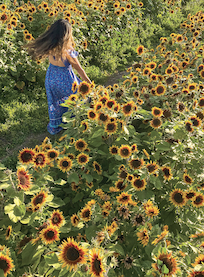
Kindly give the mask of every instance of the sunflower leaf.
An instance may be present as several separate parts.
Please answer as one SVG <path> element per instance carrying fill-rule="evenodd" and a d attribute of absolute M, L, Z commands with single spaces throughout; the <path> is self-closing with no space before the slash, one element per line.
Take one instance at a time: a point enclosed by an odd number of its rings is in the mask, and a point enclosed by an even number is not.
<path fill-rule="evenodd" d="M 71 182 L 75 182 L 77 185 L 79 181 L 79 178 L 78 174 L 74 172 L 75 173 L 70 174 L 68 178 L 68 182 L 73 183 Z"/>
<path fill-rule="evenodd" d="M 4 272 L 1 268 L 0 271 L 0 277 L 5 277 Z"/>
<path fill-rule="evenodd" d="M 169 273 L 169 269 L 167 268 L 165 264 L 162 266 L 162 273 L 167 274 Z"/>

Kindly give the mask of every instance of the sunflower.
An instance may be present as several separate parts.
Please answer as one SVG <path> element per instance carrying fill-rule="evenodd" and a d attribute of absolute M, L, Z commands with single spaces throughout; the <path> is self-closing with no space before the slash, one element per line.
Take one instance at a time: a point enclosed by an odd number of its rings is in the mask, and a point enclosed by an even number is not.
<path fill-rule="evenodd" d="M 137 233 L 138 241 L 140 241 L 140 243 L 144 246 L 146 246 L 148 244 L 149 240 L 148 230 L 145 228 L 144 228 L 138 232 Z"/>
<path fill-rule="evenodd" d="M 40 232 L 40 236 L 39 236 L 45 244 L 50 244 L 55 242 L 59 240 L 59 229 L 55 226 L 51 226 L 53 225 L 49 226 L 46 228 L 42 228 L 44 229 Z"/>
<path fill-rule="evenodd" d="M 93 110 L 89 110 L 87 114 L 89 119 L 94 120 L 97 118 L 97 113 Z"/>
<path fill-rule="evenodd" d="M 43 152 L 40 152 L 36 153 L 33 159 L 34 164 L 38 167 L 41 168 L 45 167 L 47 163 L 47 158 L 45 152 L 41 151 Z"/>
<path fill-rule="evenodd" d="M 80 153 L 76 158 L 79 165 L 84 165 L 88 163 L 89 161 L 89 156 L 88 155 L 84 153 Z"/>
<path fill-rule="evenodd" d="M 128 174 L 126 170 L 124 169 L 122 169 L 119 174 L 119 178 L 120 178 L 124 180 L 127 178 Z"/>
<path fill-rule="evenodd" d="M 159 213 L 159 209 L 155 206 L 149 206 L 151 207 L 147 207 L 145 210 L 146 215 L 152 218 L 155 216 L 157 216 Z"/>
<path fill-rule="evenodd" d="M 164 179 L 166 180 L 170 180 L 171 179 L 173 175 L 171 173 L 171 168 L 166 166 L 164 166 L 160 169 L 162 169 L 164 175 Z"/>
<path fill-rule="evenodd" d="M 116 105 L 116 101 L 111 99 L 110 99 L 108 100 L 107 100 L 105 105 L 107 109 L 108 108 L 110 110 Z"/>
<path fill-rule="evenodd" d="M 155 89 L 155 94 L 158 96 L 164 95 L 166 91 L 166 89 L 164 85 L 160 84 L 159 83 Z"/>
<path fill-rule="evenodd" d="M 9 240 L 12 230 L 12 226 L 10 225 L 9 225 L 6 230 L 5 236 L 6 240 Z"/>
<path fill-rule="evenodd" d="M 187 200 L 194 198 L 196 195 L 196 191 L 192 190 L 187 191 L 185 192 L 185 196 Z"/>
<path fill-rule="evenodd" d="M 68 157 L 64 157 L 59 159 L 57 164 L 59 169 L 64 172 L 66 172 L 70 170 L 72 166 L 72 160 Z"/>
<path fill-rule="evenodd" d="M 83 151 L 87 148 L 87 143 L 82 139 L 80 139 L 76 141 L 75 144 L 75 149 L 82 152 Z"/>
<path fill-rule="evenodd" d="M 182 102 L 178 102 L 177 107 L 177 108 L 179 112 L 183 112 L 184 111 L 186 107 L 185 106 Z"/>
<path fill-rule="evenodd" d="M 119 149 L 118 153 L 122 159 L 123 158 L 126 159 L 130 157 L 132 153 L 131 148 L 129 145 L 121 145 L 121 147 Z"/>
<path fill-rule="evenodd" d="M 132 183 L 131 183 L 134 188 L 138 191 L 140 191 L 145 190 L 146 186 L 146 184 L 147 184 L 145 179 L 140 179 L 140 177 L 133 179 Z"/>
<path fill-rule="evenodd" d="M 187 174 L 185 173 L 183 176 L 183 178 L 184 182 L 188 184 L 192 184 L 193 183 L 193 179 Z"/>
<path fill-rule="evenodd" d="M 62 212 L 61 212 L 58 210 L 54 210 L 52 213 L 52 214 L 49 220 L 52 225 L 57 227 L 59 228 L 64 224 L 65 220 L 63 215 Z"/>
<path fill-rule="evenodd" d="M 188 132 L 192 133 L 194 129 L 192 127 L 192 123 L 190 121 L 186 121 L 185 123 L 185 127 Z"/>
<path fill-rule="evenodd" d="M 38 209 L 45 203 L 48 196 L 48 193 L 42 190 L 40 192 L 31 199 L 31 203 L 34 210 L 37 206 L 38 208 Z"/>
<path fill-rule="evenodd" d="M 59 261 L 63 263 L 62 266 L 62 267 L 66 267 L 71 271 L 73 268 L 75 272 L 76 271 L 78 264 L 84 264 L 87 262 L 86 258 L 85 258 L 87 254 L 87 250 L 86 250 L 82 247 L 72 238 L 68 238 L 68 239 L 63 241 L 59 248 L 60 253 L 59 254 Z"/>
<path fill-rule="evenodd" d="M 95 161 L 93 163 L 94 170 L 100 175 L 102 174 L 102 169 L 100 164 Z"/>
<path fill-rule="evenodd" d="M 127 102 L 127 103 L 123 105 L 122 110 L 123 114 L 126 116 L 130 116 L 134 110 L 135 104 L 133 101 L 129 101 L 131 102 Z"/>
<path fill-rule="evenodd" d="M 71 217 L 71 222 L 74 227 L 75 227 L 79 224 L 80 220 L 79 217 L 75 214 L 74 213 Z"/>
<path fill-rule="evenodd" d="M 112 134 L 116 133 L 117 129 L 117 123 L 115 122 L 108 121 L 107 123 L 106 121 L 105 128 L 105 132 L 110 135 L 111 134 Z"/>
<path fill-rule="evenodd" d="M 90 271 L 91 277 L 103 277 L 105 272 L 104 266 L 102 262 L 102 258 L 100 250 L 97 250 L 93 248 L 94 249 L 91 249 L 89 258 L 90 264 Z"/>
<path fill-rule="evenodd" d="M 18 187 L 19 187 L 24 190 L 28 190 L 30 189 L 32 185 L 31 184 L 31 177 L 33 177 L 29 174 L 28 173 L 24 168 L 19 168 L 17 171 Z"/>
<path fill-rule="evenodd" d="M 31 149 L 27 148 L 23 148 L 25 149 L 21 150 L 18 157 L 20 162 L 24 164 L 34 163 L 33 162 L 33 158 L 34 160 L 35 152 Z"/>
<path fill-rule="evenodd" d="M 14 269 L 13 261 L 8 255 L 4 255 L 1 251 L 0 253 L 0 269 L 3 270 L 4 274 L 4 276 L 8 276 L 6 275 L 11 273 L 10 272 Z"/>
<path fill-rule="evenodd" d="M 204 195 L 200 193 L 195 193 L 197 194 L 193 197 L 192 201 L 192 205 L 195 207 L 200 207 L 204 205 Z"/>
<path fill-rule="evenodd" d="M 162 120 L 160 118 L 156 117 L 154 118 L 150 121 L 150 126 L 151 126 L 156 129 L 160 127 L 162 124 Z"/>
<path fill-rule="evenodd" d="M 113 146 L 109 147 L 109 150 L 110 154 L 115 155 L 119 154 L 118 153 L 118 147 L 115 145 L 111 145 Z"/>
<path fill-rule="evenodd" d="M 175 276 L 176 272 L 178 271 L 177 262 L 176 258 L 174 258 L 172 257 L 172 253 L 165 253 L 161 252 L 161 254 L 160 252 L 157 258 L 156 256 L 157 260 L 159 260 L 163 263 L 156 263 L 152 264 L 152 267 L 161 274 L 163 274 L 162 268 L 163 268 L 165 264 L 165 266 L 168 270 L 168 273 L 163 275 L 168 276 Z"/>
<path fill-rule="evenodd" d="M 143 45 L 139 45 L 136 50 L 136 51 L 138 55 L 142 55 L 144 52 L 144 46 Z"/>
<path fill-rule="evenodd" d="M 157 117 L 161 117 L 163 113 L 162 109 L 155 107 L 154 108 L 153 106 L 152 111 L 153 116 Z"/>
<path fill-rule="evenodd" d="M 82 220 L 87 222 L 91 220 L 91 218 L 92 212 L 90 207 L 88 206 L 87 206 L 83 208 L 80 213 L 80 217 Z"/>
<path fill-rule="evenodd" d="M 142 159 L 137 159 L 139 158 L 135 159 L 131 159 L 129 162 L 129 164 L 130 168 L 136 170 L 134 169 L 138 169 L 142 168 L 143 164 L 144 166 L 144 160 Z"/>
<path fill-rule="evenodd" d="M 156 163 L 157 162 L 152 162 L 152 161 L 146 165 L 146 167 L 149 173 L 151 174 L 155 172 L 159 167 Z"/>
<path fill-rule="evenodd" d="M 88 95 L 91 91 L 91 85 L 85 81 L 83 81 L 79 84 L 78 89 L 78 91 L 81 95 L 83 98 Z"/>
<path fill-rule="evenodd" d="M 194 271 L 190 273 L 191 274 L 187 276 L 190 277 L 204 277 L 204 270 L 202 271 Z"/>
<path fill-rule="evenodd" d="M 176 189 L 174 190 L 170 193 L 170 201 L 176 206 L 177 206 L 181 207 L 185 205 L 187 200 L 186 201 L 185 194 L 181 189 Z"/>
<path fill-rule="evenodd" d="M 59 152 L 58 151 L 54 149 L 49 149 L 51 150 L 48 150 L 46 154 L 49 161 L 53 161 L 54 160 L 59 156 Z"/>
<path fill-rule="evenodd" d="M 192 121 L 193 126 L 198 127 L 201 125 L 201 120 L 196 116 L 192 116 L 191 118 L 190 116 L 190 120 Z"/>
<path fill-rule="evenodd" d="M 124 180 L 120 179 L 122 180 L 117 180 L 115 183 L 115 187 L 117 190 L 118 191 L 123 191 L 127 186 L 127 184 L 125 184 Z"/>
<path fill-rule="evenodd" d="M 204 97 L 203 97 L 199 99 L 198 106 L 200 107 L 204 107 Z"/>
<path fill-rule="evenodd" d="M 126 192 L 122 192 L 119 196 L 115 197 L 117 198 L 117 202 L 120 204 L 127 206 L 132 199 L 131 200 L 131 195 Z"/>
<path fill-rule="evenodd" d="M 204 254 L 201 254 L 197 257 L 196 257 L 195 261 L 192 265 L 195 267 L 197 265 L 203 265 L 204 261 Z"/>

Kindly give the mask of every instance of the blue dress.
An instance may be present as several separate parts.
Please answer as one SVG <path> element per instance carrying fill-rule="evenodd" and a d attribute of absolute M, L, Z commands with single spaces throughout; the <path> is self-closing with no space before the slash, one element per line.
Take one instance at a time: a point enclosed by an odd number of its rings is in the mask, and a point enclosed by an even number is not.
<path fill-rule="evenodd" d="M 72 86 L 73 82 L 76 81 L 78 85 L 81 81 L 74 73 L 71 65 L 68 60 L 63 60 L 65 67 L 56 66 L 50 63 L 46 73 L 45 83 L 48 105 L 49 122 L 47 128 L 48 132 L 53 135 L 58 133 L 63 129 L 60 125 L 62 122 L 62 116 L 68 109 L 59 105 L 64 102 L 72 93 L 73 95 Z M 78 57 L 78 51 L 73 50 L 68 54 L 73 58 Z"/>

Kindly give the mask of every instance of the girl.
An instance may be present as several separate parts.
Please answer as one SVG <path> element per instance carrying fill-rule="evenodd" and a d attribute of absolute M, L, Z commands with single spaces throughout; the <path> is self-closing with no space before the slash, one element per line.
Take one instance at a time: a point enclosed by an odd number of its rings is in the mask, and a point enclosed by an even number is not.
<path fill-rule="evenodd" d="M 72 27 L 68 20 L 60 19 L 53 23 L 49 29 L 36 39 L 32 41 L 25 46 L 27 49 L 29 54 L 35 59 L 40 59 L 48 57 L 50 63 L 46 73 L 45 84 L 46 91 L 48 103 L 49 122 L 47 127 L 49 134 L 55 134 L 61 131 L 63 128 L 59 126 L 62 122 L 62 114 L 68 109 L 59 105 L 66 100 L 70 94 L 73 94 L 72 87 L 73 82 L 77 82 L 78 85 L 81 81 L 73 72 L 72 67 L 76 70 L 81 78 L 87 82 L 92 83 L 81 66 L 77 58 L 78 52 L 73 49 L 74 43 L 72 35 Z"/>

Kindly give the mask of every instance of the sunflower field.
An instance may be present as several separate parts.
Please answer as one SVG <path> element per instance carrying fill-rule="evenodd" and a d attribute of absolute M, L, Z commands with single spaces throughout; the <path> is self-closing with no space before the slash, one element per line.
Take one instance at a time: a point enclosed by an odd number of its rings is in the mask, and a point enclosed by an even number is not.
<path fill-rule="evenodd" d="M 63 277 L 132 277 L 167 277 L 171 276 L 204 277 L 204 167 L 203 137 L 204 133 L 204 34 L 204 14 L 201 1 L 189 1 L 107 1 L 43 1 L 8 1 L 0 5 L 1 36 L 0 68 L 1 72 L 0 118 L 2 123 L 0 134 L 9 131 L 8 124 L 13 124 L 11 135 L 19 136 L 25 131 L 19 126 L 25 126 L 30 131 L 29 126 L 36 126 L 37 131 L 46 127 L 48 120 L 46 113 L 46 96 L 44 88 L 44 78 L 48 61 L 32 61 L 22 47 L 28 41 L 38 36 L 55 20 L 61 17 L 67 18 L 73 25 L 76 45 L 87 73 L 95 81 L 91 85 L 83 81 L 80 85 L 73 84 L 73 94 L 62 104 L 70 110 L 63 115 L 63 133 L 57 140 L 47 137 L 37 146 L 24 148 L 18 153 L 16 169 L 0 164 L 0 277 Z M 127 74 L 119 83 L 106 86 L 101 82 L 108 74 L 126 66 Z M 24 124 L 23 117 L 28 117 L 33 125 Z"/>

